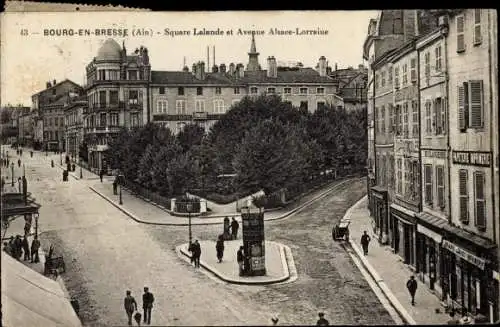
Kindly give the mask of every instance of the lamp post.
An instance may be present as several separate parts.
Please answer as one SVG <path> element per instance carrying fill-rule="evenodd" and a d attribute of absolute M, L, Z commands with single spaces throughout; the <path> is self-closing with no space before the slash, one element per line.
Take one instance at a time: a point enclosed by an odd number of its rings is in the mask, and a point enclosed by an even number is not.
<path fill-rule="evenodd" d="M 122 180 L 121 176 L 123 175 L 118 175 L 119 181 L 118 179 L 119 188 L 120 186 L 119 193 L 119 204 L 121 205 L 123 204 L 122 197 L 122 191 L 121 178 Z"/>
<path fill-rule="evenodd" d="M 63 165 L 62 158 L 62 149 L 60 152 L 60 165 L 62 166 Z"/>
<path fill-rule="evenodd" d="M 35 213 L 34 215 L 35 219 L 35 236 L 37 239 L 38 235 L 38 225 L 39 213 Z"/>
<path fill-rule="evenodd" d="M 12 162 L 11 166 L 12 182 L 11 186 L 13 187 L 14 185 L 14 163 Z"/>
<path fill-rule="evenodd" d="M 83 179 L 83 175 L 81 163 L 81 158 L 79 158 L 80 173 L 80 179 Z"/>
<path fill-rule="evenodd" d="M 188 225 L 189 231 L 188 229 L 189 235 L 188 234 L 189 239 L 189 244 L 193 243 L 192 242 L 192 233 L 191 216 L 191 212 L 193 208 L 193 207 L 192 203 L 188 202 L 186 205 L 186 209 L 188 213 Z"/>

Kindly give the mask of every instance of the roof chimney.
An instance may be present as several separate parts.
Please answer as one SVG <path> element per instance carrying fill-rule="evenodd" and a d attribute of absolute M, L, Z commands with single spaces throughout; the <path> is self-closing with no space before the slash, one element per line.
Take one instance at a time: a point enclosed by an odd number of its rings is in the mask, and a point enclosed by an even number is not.
<path fill-rule="evenodd" d="M 326 59 L 324 56 L 322 56 L 319 58 L 318 67 L 319 65 L 318 69 L 319 75 L 322 77 L 326 76 L 326 70 L 327 66 Z"/>
<path fill-rule="evenodd" d="M 335 71 L 339 70 L 338 69 L 337 63 L 335 63 Z"/>
<path fill-rule="evenodd" d="M 214 73 L 218 73 L 219 69 L 217 65 L 214 65 L 212 68 L 212 72 Z"/>
<path fill-rule="evenodd" d="M 243 78 L 244 76 L 244 65 L 241 63 L 240 62 L 237 66 L 237 77 L 239 78 Z"/>
<path fill-rule="evenodd" d="M 189 72 L 189 70 L 188 66 L 185 65 L 183 68 L 183 72 Z"/>
<path fill-rule="evenodd" d="M 272 57 L 268 57 L 267 61 L 268 63 L 267 77 L 274 78 L 278 77 L 277 76 L 277 65 L 276 60 L 274 56 L 270 56 Z"/>
<path fill-rule="evenodd" d="M 46 87 L 47 89 L 51 87 L 52 86 L 50 81 L 49 81 L 47 82 L 46 83 Z"/>
<path fill-rule="evenodd" d="M 221 73 L 226 73 L 226 66 L 225 64 L 221 64 L 219 70 Z"/>
<path fill-rule="evenodd" d="M 192 71 L 193 75 L 197 76 L 197 65 L 198 64 L 194 63 L 192 65 Z"/>
<path fill-rule="evenodd" d="M 55 86 L 56 84 L 56 79 L 53 80 L 53 85 L 51 86 Z"/>
<path fill-rule="evenodd" d="M 208 45 L 207 47 L 207 70 L 211 69 L 210 68 L 210 50 Z"/>
<path fill-rule="evenodd" d="M 197 79 L 201 80 L 205 79 L 205 63 L 202 61 L 201 61 L 197 63 L 196 72 L 195 76 L 196 76 Z"/>
<path fill-rule="evenodd" d="M 234 63 L 230 63 L 229 68 L 229 73 L 232 77 L 235 73 L 235 65 Z"/>

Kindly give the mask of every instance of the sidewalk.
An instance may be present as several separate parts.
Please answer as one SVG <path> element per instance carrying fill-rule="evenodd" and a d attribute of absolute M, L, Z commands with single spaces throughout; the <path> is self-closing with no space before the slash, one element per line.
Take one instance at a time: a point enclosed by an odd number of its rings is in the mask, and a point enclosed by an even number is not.
<path fill-rule="evenodd" d="M 350 219 L 350 243 L 363 265 L 374 279 L 376 283 L 398 312 L 408 324 L 418 324 L 422 325 L 437 324 L 446 324 L 450 318 L 444 311 L 438 297 L 431 293 L 427 286 L 419 282 L 417 292 L 415 298 L 415 306 L 411 305 L 409 293 L 406 287 L 406 283 L 410 276 L 414 274 L 401 260 L 400 257 L 392 253 L 390 247 L 386 246 L 380 245 L 372 234 L 372 229 L 371 220 L 367 206 L 367 198 L 366 196 L 357 203 L 346 212 L 344 219 Z M 366 229 L 372 240 L 369 247 L 369 254 L 366 256 L 363 255 L 360 244 L 360 239 L 362 234 Z M 441 313 L 434 312 L 439 308 Z"/>
<path fill-rule="evenodd" d="M 106 180 L 103 183 L 97 182 L 88 187 L 93 191 L 109 202 L 137 222 L 148 224 L 163 225 L 187 226 L 189 218 L 182 216 L 173 216 L 165 209 L 152 202 L 141 199 L 134 195 L 126 189 L 122 189 L 122 205 L 119 204 L 119 196 L 113 194 L 112 183 Z M 297 212 L 341 186 L 352 181 L 353 179 L 342 180 L 336 181 L 328 186 L 317 190 L 305 196 L 286 208 L 278 210 L 266 212 L 264 216 L 266 221 L 281 219 L 285 218 Z M 192 225 L 199 225 L 222 224 L 226 216 L 235 217 L 237 221 L 241 223 L 241 214 L 237 212 L 220 214 L 214 212 L 212 215 L 191 217 Z"/>

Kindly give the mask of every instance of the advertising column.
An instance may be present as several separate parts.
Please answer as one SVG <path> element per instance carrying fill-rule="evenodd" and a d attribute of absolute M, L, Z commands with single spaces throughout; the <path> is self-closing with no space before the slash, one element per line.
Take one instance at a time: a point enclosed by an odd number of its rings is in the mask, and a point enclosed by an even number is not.
<path fill-rule="evenodd" d="M 245 266 L 248 267 L 246 274 L 249 276 L 259 276 L 266 275 L 265 260 L 265 248 L 264 225 L 264 209 L 253 207 L 247 207 L 241 209 L 242 215 L 242 230 L 244 251 L 246 259 Z"/>

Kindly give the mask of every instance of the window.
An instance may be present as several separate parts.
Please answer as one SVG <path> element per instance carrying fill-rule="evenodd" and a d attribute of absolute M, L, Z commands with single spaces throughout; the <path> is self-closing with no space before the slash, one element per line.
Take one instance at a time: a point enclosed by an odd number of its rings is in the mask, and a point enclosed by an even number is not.
<path fill-rule="evenodd" d="M 394 186 L 395 177 L 394 174 L 395 167 L 394 166 L 394 158 L 392 154 L 391 154 L 389 158 L 389 186 L 392 187 Z"/>
<path fill-rule="evenodd" d="M 113 105 L 117 105 L 119 101 L 119 98 L 118 91 L 110 91 L 110 104 Z"/>
<path fill-rule="evenodd" d="M 469 218 L 468 201 L 469 201 L 467 185 L 468 183 L 468 171 L 465 169 L 460 169 L 459 172 L 459 204 L 460 212 L 459 210 L 460 221 L 465 224 L 468 224 Z"/>
<path fill-rule="evenodd" d="M 411 198 L 414 199 L 420 199 L 420 186 L 421 182 L 420 178 L 420 163 L 417 159 L 412 162 L 413 167 L 412 170 L 412 178 L 411 182 L 412 186 L 412 191 Z"/>
<path fill-rule="evenodd" d="M 317 94 L 324 94 L 325 93 L 325 89 L 322 87 L 318 87 L 317 90 Z"/>
<path fill-rule="evenodd" d="M 474 198 L 475 206 L 475 224 L 477 228 L 482 229 L 486 229 L 486 211 L 484 191 L 485 178 L 484 173 L 480 171 L 476 171 L 474 174 L 474 192 L 475 200 Z"/>
<path fill-rule="evenodd" d="M 308 110 L 308 102 L 306 101 L 301 101 L 300 104 L 300 109 L 303 110 Z"/>
<path fill-rule="evenodd" d="M 393 77 L 392 68 L 389 68 L 388 72 L 388 76 L 387 81 L 388 85 L 392 84 L 393 81 Z"/>
<path fill-rule="evenodd" d="M 251 87 L 250 89 L 250 93 L 253 94 L 257 94 L 258 92 L 258 88 L 256 87 Z"/>
<path fill-rule="evenodd" d="M 106 106 L 106 91 L 99 91 L 99 106 L 102 108 Z"/>
<path fill-rule="evenodd" d="M 396 105 L 395 112 L 395 120 L 396 120 L 395 124 L 396 128 L 395 129 L 396 135 L 400 135 L 402 131 L 402 120 L 401 107 L 400 105 Z"/>
<path fill-rule="evenodd" d="M 385 77 L 385 71 L 382 71 L 381 74 L 381 87 L 385 87 L 386 78 Z"/>
<path fill-rule="evenodd" d="M 434 114 L 435 130 L 435 134 L 438 135 L 443 134 L 443 126 L 442 117 L 443 119 L 442 113 L 443 109 L 442 106 L 442 102 L 441 98 L 436 98 L 434 101 Z"/>
<path fill-rule="evenodd" d="M 58 131 L 55 131 L 54 134 L 54 139 L 57 140 L 59 139 Z"/>
<path fill-rule="evenodd" d="M 406 63 L 403 65 L 402 80 L 402 84 L 403 86 L 407 85 L 408 81 L 408 65 Z"/>
<path fill-rule="evenodd" d="M 214 113 L 224 113 L 225 109 L 224 108 L 224 101 L 219 99 L 220 100 L 214 100 Z"/>
<path fill-rule="evenodd" d="M 139 91 L 137 90 L 129 90 L 129 104 L 138 104 L 139 102 Z"/>
<path fill-rule="evenodd" d="M 165 87 L 159 87 L 159 94 L 165 94 Z"/>
<path fill-rule="evenodd" d="M 404 193 L 404 197 L 408 197 L 410 196 L 412 192 L 411 186 L 412 167 L 410 159 L 406 158 L 405 160 L 404 158 L 404 178 L 403 183 L 404 183 L 403 187 Z"/>
<path fill-rule="evenodd" d="M 465 82 L 461 85 L 458 86 L 458 125 L 460 130 L 464 131 L 468 128 L 482 128 L 484 123 L 483 118 L 483 82 L 480 80 Z"/>
<path fill-rule="evenodd" d="M 375 79 L 374 81 L 375 85 L 375 89 L 378 89 L 380 86 L 380 75 L 377 73 L 375 73 Z"/>
<path fill-rule="evenodd" d="M 445 195 L 444 174 L 444 168 L 442 165 L 438 165 L 437 167 L 436 165 L 436 175 L 437 195 L 437 204 L 439 209 L 443 210 L 445 207 Z"/>
<path fill-rule="evenodd" d="M 120 79 L 119 70 L 108 70 L 108 74 L 109 80 L 118 80 Z"/>
<path fill-rule="evenodd" d="M 291 90 L 293 90 L 289 87 L 285 87 L 284 90 L 284 94 L 291 94 Z"/>
<path fill-rule="evenodd" d="M 234 90 L 234 94 L 240 94 L 240 88 L 239 87 L 235 87 Z"/>
<path fill-rule="evenodd" d="M 98 80 L 106 80 L 106 77 L 105 70 L 98 70 Z"/>
<path fill-rule="evenodd" d="M 139 113 L 131 113 L 130 116 L 130 121 L 131 127 L 135 127 L 139 126 Z"/>
<path fill-rule="evenodd" d="M 301 95 L 309 94 L 308 93 L 308 88 L 304 87 L 301 87 L 299 91 Z"/>
<path fill-rule="evenodd" d="M 184 87 L 178 87 L 178 95 L 182 95 L 183 97 L 184 93 Z"/>
<path fill-rule="evenodd" d="M 381 108 L 381 113 L 380 111 L 381 117 L 380 116 L 381 125 L 381 133 L 385 133 L 385 108 L 383 105 Z"/>
<path fill-rule="evenodd" d="M 456 17 L 456 24 L 457 44 L 457 49 L 456 51 L 460 53 L 465 51 L 465 44 L 464 23 L 464 15 L 459 15 L 457 16 Z"/>
<path fill-rule="evenodd" d="M 425 122 L 426 130 L 425 128 L 426 134 L 426 135 L 430 135 L 432 132 L 432 119 L 431 115 L 432 105 L 430 100 L 426 100 L 425 105 L 425 116 L 426 124 Z"/>
<path fill-rule="evenodd" d="M 274 87 L 271 87 L 267 88 L 267 93 L 274 94 L 276 90 Z"/>
<path fill-rule="evenodd" d="M 195 103 L 195 111 L 198 112 L 204 112 L 205 110 L 205 101 L 203 100 L 196 100 Z"/>
<path fill-rule="evenodd" d="M 394 69 L 394 83 L 395 89 L 399 89 L 399 68 L 397 65 Z"/>
<path fill-rule="evenodd" d="M 419 121 L 418 108 L 418 104 L 416 100 L 412 100 L 411 102 L 412 110 L 412 134 L 413 138 L 417 138 L 419 133 Z"/>
<path fill-rule="evenodd" d="M 426 80 L 427 85 L 429 83 L 430 73 L 430 53 L 428 52 L 427 51 L 424 55 L 424 67 L 425 71 L 424 73 Z"/>
<path fill-rule="evenodd" d="M 379 133 L 380 131 L 380 111 L 378 107 L 376 107 L 374 108 L 375 122 L 375 133 Z"/>
<path fill-rule="evenodd" d="M 409 125 L 408 116 L 408 102 L 404 102 L 403 105 L 403 126 L 404 132 L 403 134 L 406 139 L 408 136 Z"/>
<path fill-rule="evenodd" d="M 216 95 L 220 95 L 221 93 L 221 87 L 216 87 L 215 89 L 215 93 Z"/>
<path fill-rule="evenodd" d="M 197 92 L 196 90 L 197 94 L 198 95 L 203 95 L 203 87 L 197 87 Z"/>
<path fill-rule="evenodd" d="M 186 104 L 185 100 L 176 100 L 176 113 L 179 114 L 186 114 Z"/>
<path fill-rule="evenodd" d="M 119 117 L 117 113 L 111 113 L 110 116 L 110 125 L 113 126 L 119 126 Z"/>
<path fill-rule="evenodd" d="M 403 193 L 402 188 L 402 159 L 397 159 L 397 192 L 398 194 L 402 194 Z"/>
<path fill-rule="evenodd" d="M 317 108 L 318 110 L 321 109 L 325 108 L 325 102 L 323 101 L 318 101 L 317 104 Z"/>
<path fill-rule="evenodd" d="M 425 164 L 424 167 L 425 191 L 424 195 L 425 197 L 424 199 L 425 203 L 432 206 L 433 202 L 433 193 L 432 178 L 433 180 L 432 172 L 433 168 L 431 164 Z"/>
<path fill-rule="evenodd" d="M 167 100 L 159 100 L 157 103 L 157 112 L 160 113 L 168 113 L 168 104 Z"/>
<path fill-rule="evenodd" d="M 441 49 L 441 45 L 439 45 L 435 47 L 435 70 L 439 72 L 442 68 L 442 60 Z"/>
<path fill-rule="evenodd" d="M 132 70 L 128 71 L 129 76 L 129 80 L 137 80 L 137 70 Z"/>
<path fill-rule="evenodd" d="M 60 124 L 60 126 L 63 127 L 64 125 L 64 118 L 62 117 L 59 118 Z"/>
<path fill-rule="evenodd" d="M 102 127 L 106 126 L 106 113 L 101 113 L 100 116 L 100 126 Z"/>
<path fill-rule="evenodd" d="M 232 106 L 234 106 L 238 104 L 240 100 L 238 99 L 233 99 L 232 102 Z"/>
<path fill-rule="evenodd" d="M 388 109 L 389 113 L 390 121 L 388 129 L 390 133 L 394 132 L 395 127 L 394 124 L 394 109 L 392 104 L 388 104 Z"/>
<path fill-rule="evenodd" d="M 412 83 L 416 82 L 417 80 L 417 73 L 416 68 L 417 70 L 416 59 L 414 58 L 412 58 L 410 62 L 410 79 Z"/>
<path fill-rule="evenodd" d="M 480 45 L 482 41 L 481 28 L 481 9 L 474 9 L 474 26 L 473 43 L 476 47 L 476 45 Z"/>

